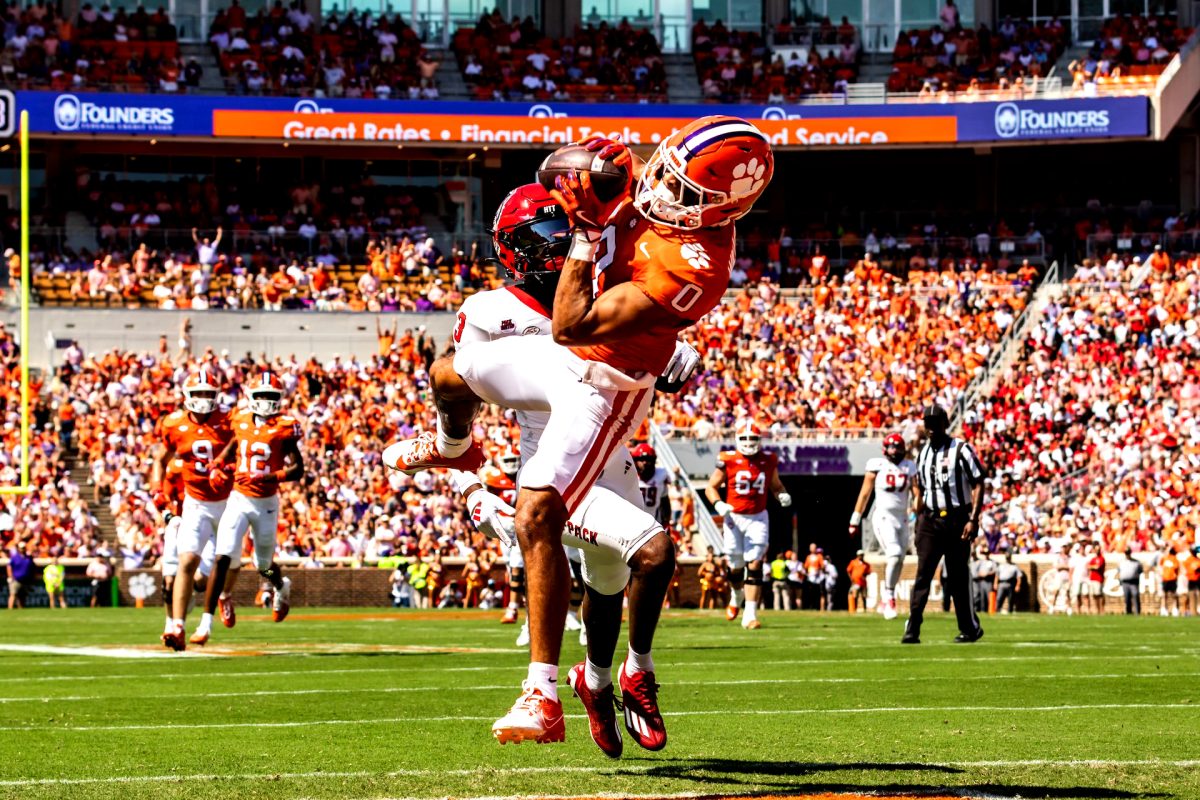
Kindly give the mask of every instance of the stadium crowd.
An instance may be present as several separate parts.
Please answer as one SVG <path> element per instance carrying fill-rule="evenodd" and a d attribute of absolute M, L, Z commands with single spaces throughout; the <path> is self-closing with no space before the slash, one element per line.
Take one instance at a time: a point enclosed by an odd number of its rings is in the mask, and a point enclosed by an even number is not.
<path fill-rule="evenodd" d="M 464 79 L 478 100 L 529 100 L 659 102 L 666 100 L 667 79 L 659 44 L 648 27 L 635 27 L 626 19 L 611 27 L 606 21 L 579 27 L 573 36 L 562 39 L 547 37 L 530 17 L 506 21 L 496 7 L 489 13 L 483 13 L 474 28 L 459 28 L 452 44 Z"/>
<path fill-rule="evenodd" d="M 1200 256 L 1177 260 L 1151 257 L 1146 265 L 1117 263 L 1114 269 L 1085 265 L 1054 299 L 1027 338 L 1021 356 L 984 400 L 966 412 L 965 428 L 992 467 L 983 529 L 992 548 L 1061 552 L 1080 540 L 1101 542 L 1109 552 L 1152 551 L 1193 545 L 1200 522 L 1200 271 Z"/>

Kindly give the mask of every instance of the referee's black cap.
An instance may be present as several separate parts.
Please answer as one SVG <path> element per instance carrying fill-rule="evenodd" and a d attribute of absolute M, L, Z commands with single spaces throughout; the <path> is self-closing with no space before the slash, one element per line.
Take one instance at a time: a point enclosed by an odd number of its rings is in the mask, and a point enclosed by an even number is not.
<path fill-rule="evenodd" d="M 932 404 L 923 408 L 923 421 L 924 425 L 927 430 L 943 432 L 949 428 L 949 421 L 947 412 L 940 405 Z"/>

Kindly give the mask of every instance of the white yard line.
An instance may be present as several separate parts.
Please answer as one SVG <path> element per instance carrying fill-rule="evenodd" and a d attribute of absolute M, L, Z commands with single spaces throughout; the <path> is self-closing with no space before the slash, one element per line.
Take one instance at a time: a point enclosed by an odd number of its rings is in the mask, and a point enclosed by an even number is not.
<path fill-rule="evenodd" d="M 90 656 L 100 658 L 133 659 L 156 659 L 182 657 L 205 657 L 203 651 L 195 650 L 179 653 L 169 652 L 165 650 L 141 650 L 130 648 L 79 646 L 68 647 L 45 645 L 36 645 L 0 644 L 0 652 L 28 653 L 52 655 Z"/>
<path fill-rule="evenodd" d="M 890 683 L 926 683 L 939 680 L 958 682 L 964 681 L 1051 680 L 1085 681 L 1090 680 L 1123 680 L 1200 677 L 1200 672 L 1156 672 L 1142 673 L 1064 674 L 951 676 L 941 678 L 920 676 L 898 676 L 871 678 L 842 678 L 828 677 L 726 680 L 672 681 L 667 686 L 672 687 L 763 685 Z M 150 695 L 136 694 L 137 701 L 212 698 L 359 694 L 396 694 L 441 691 L 445 686 L 405 686 L 401 687 L 366 687 L 318 689 L 180 693 Z M 105 694 L 60 696 L 46 695 L 23 697 L 0 697 L 0 704 L 97 701 L 128 699 L 128 695 Z M 456 687 L 455 692 L 514 690 L 518 687 L 515 683 Z M 271 675 L 290 673 L 265 673 Z"/>
<path fill-rule="evenodd" d="M 1084 710 L 1121 710 L 1144 709 L 1200 711 L 1200 705 L 1188 703 L 1169 704 L 1155 703 L 1113 703 L 1040 706 L 1001 706 L 969 705 L 934 707 L 905 706 L 844 708 L 699 710 L 668 712 L 663 717 L 672 718 L 699 716 L 786 716 L 969 712 L 1039 713 Z M 420 723 L 492 721 L 495 716 L 463 715 L 449 715 L 432 717 L 385 717 L 361 719 L 312 720 L 284 722 L 246 722 L 57 726 L 2 726 L 0 731 L 40 732 L 46 733 L 97 732 L 148 730 L 236 729 L 241 728 L 260 729 L 301 728 L 329 726 Z M 584 714 L 567 714 L 568 719 L 587 719 Z"/>
<path fill-rule="evenodd" d="M 477 775 L 598 774 L 608 775 L 637 774 L 660 768 L 663 764 L 621 765 L 614 763 L 597 766 L 522 767 L 500 767 L 482 766 L 471 769 L 413 769 L 382 772 L 360 771 L 324 771 L 276 773 L 215 774 L 186 774 L 65 778 L 40 778 L 0 780 L 0 787 L 103 785 L 251 780 L 275 781 L 288 780 L 365 778 L 381 779 L 415 777 L 467 777 Z M 993 768 L 1079 768 L 1158 767 L 1189 769 L 1200 767 L 1200 760 L 1138 759 L 1059 760 L 1047 759 L 933 762 L 923 766 L 968 769 Z M 841 765 L 796 763 L 795 767 L 799 772 L 808 767 L 819 767 L 827 771 L 839 766 L 846 771 L 855 771 L 861 768 L 861 764 L 847 763 Z M 698 797 L 697 792 L 671 795 L 653 794 L 645 797 Z M 638 797 L 626 793 L 614 794 L 613 797 Z M 587 793 L 586 797 L 609 796 L 604 794 Z M 931 791 L 954 791 L 950 788 L 934 790 L 931 786 Z M 969 787 L 961 790 L 971 796 Z M 896 767 L 912 765 L 898 762 Z M 472 800 L 486 800 L 481 796 Z M 556 796 L 545 796 L 547 800 Z"/>
<path fill-rule="evenodd" d="M 144 680 L 148 677 L 174 679 L 201 679 L 213 677 L 231 677 L 315 674 L 332 674 L 384 672 L 398 672 L 401 667 L 381 668 L 320 669 L 280 671 L 266 669 L 255 671 L 186 673 L 152 673 L 57 676 L 0 677 L 0 682 L 45 682 L 129 679 Z M 901 667 L 937 663 L 972 664 L 988 665 L 999 662 L 1046 662 L 1046 656 L 958 657 L 913 658 L 891 657 L 886 658 L 806 659 L 799 653 L 796 658 L 784 660 L 752 660 L 753 665 L 783 665 L 799 668 L 811 665 L 848 665 L 880 663 Z M 1054 661 L 1081 661 L 1098 662 L 1127 661 L 1156 661 L 1194 657 L 1183 653 L 1141 655 L 1065 656 L 1055 657 Z M 668 649 L 657 655 L 667 668 L 730 666 L 744 667 L 749 662 L 745 660 L 723 660 L 670 662 Z M 404 665 L 405 674 L 422 671 L 433 672 L 499 672 L 505 667 L 487 666 L 455 667 Z M 187 653 L 164 653 L 152 657 L 178 658 L 187 657 Z M 71 654 L 79 655 L 79 648 L 63 648 Z M 307 655 L 298 653 L 281 653 L 277 655 Z M 107 648 L 87 648 L 103 650 Z"/>

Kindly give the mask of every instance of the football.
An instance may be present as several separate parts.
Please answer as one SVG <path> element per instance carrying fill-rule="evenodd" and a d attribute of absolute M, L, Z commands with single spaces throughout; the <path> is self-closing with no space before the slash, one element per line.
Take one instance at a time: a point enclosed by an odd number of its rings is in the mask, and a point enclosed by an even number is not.
<path fill-rule="evenodd" d="M 589 172 L 595 198 L 603 202 L 608 202 L 618 197 L 628 184 L 628 172 L 626 167 L 601 158 L 595 153 L 578 144 L 571 144 L 559 148 L 544 159 L 537 172 L 537 181 L 548 190 L 554 190 L 556 178 L 567 173 L 573 169 L 578 173 Z"/>

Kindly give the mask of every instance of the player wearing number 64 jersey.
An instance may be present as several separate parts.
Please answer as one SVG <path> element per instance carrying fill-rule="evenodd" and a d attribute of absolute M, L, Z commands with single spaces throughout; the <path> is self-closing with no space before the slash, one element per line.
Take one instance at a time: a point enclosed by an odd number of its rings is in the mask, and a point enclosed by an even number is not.
<path fill-rule="evenodd" d="M 273 586 L 272 609 L 274 622 L 281 622 L 288 616 L 291 583 L 274 561 L 279 518 L 279 484 L 299 478 L 303 473 L 303 458 L 298 447 L 302 434 L 297 419 L 282 413 L 284 394 L 282 382 L 274 373 L 265 370 L 254 375 L 244 387 L 249 400 L 247 408 L 234 415 L 231 426 L 234 437 L 218 456 L 212 478 L 217 482 L 229 482 L 229 478 L 220 467 L 232 457 L 236 465 L 232 481 L 234 486 L 217 530 L 215 575 L 206 595 L 206 612 L 192 641 L 203 645 L 210 635 L 212 616 L 219 600 L 231 603 L 228 597 L 218 598 L 219 588 L 224 587 L 226 571 L 239 569 L 243 543 L 248 530 L 253 538 L 254 566 Z"/>
<path fill-rule="evenodd" d="M 883 444 L 884 456 L 870 459 L 867 464 L 863 483 L 850 522 L 849 531 L 852 538 L 860 533 L 862 516 L 874 491 L 874 507 L 871 519 L 875 534 L 883 550 L 887 561 L 879 608 L 880 613 L 887 619 L 896 619 L 895 589 L 898 584 L 903 560 L 911 539 L 909 519 L 910 498 L 915 496 L 915 479 L 917 472 L 915 462 L 905 458 L 906 446 L 902 436 L 894 433 L 886 437 Z"/>
<path fill-rule="evenodd" d="M 789 507 L 792 501 L 778 474 L 778 456 L 761 450 L 761 431 L 751 420 L 742 420 L 735 428 L 735 451 L 720 452 L 717 465 L 706 488 L 706 495 L 719 515 L 724 517 L 724 546 L 729 559 L 731 591 L 730 604 L 727 610 L 727 619 L 733 621 L 739 614 L 739 592 L 745 587 L 745 612 L 741 626 L 751 630 L 761 627 L 757 614 L 763 571 L 763 560 L 769 547 L 768 494 L 774 494 L 782 507 Z M 720 493 L 724 488 L 725 500 L 721 499 Z"/>
<path fill-rule="evenodd" d="M 184 494 L 176 540 L 178 571 L 172 590 L 172 613 L 161 639 L 168 648 L 178 651 L 186 649 L 184 622 L 194 585 L 194 576 L 206 545 L 213 540 L 230 492 L 229 486 L 214 485 L 210 480 L 214 458 L 226 447 L 232 436 L 228 414 L 219 409 L 217 400 L 219 385 L 215 373 L 209 368 L 201 368 L 185 378 L 182 391 L 184 408 L 160 419 L 157 426 L 156 437 L 163 445 L 152 475 L 151 484 L 152 494 L 162 492 L 169 462 L 175 458 L 181 459 Z"/>

